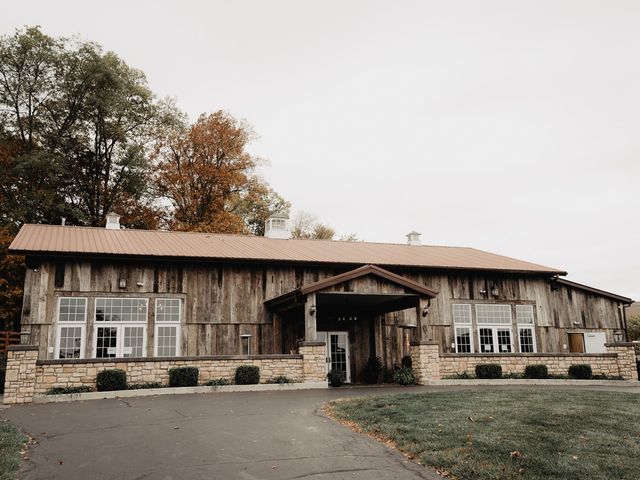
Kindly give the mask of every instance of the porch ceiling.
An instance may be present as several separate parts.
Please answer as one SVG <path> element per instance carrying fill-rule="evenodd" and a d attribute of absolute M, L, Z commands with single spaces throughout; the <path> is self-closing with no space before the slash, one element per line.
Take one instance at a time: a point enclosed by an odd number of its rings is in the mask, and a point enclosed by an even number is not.
<path fill-rule="evenodd" d="M 319 311 L 329 310 L 346 311 L 365 310 L 374 311 L 378 313 L 386 313 L 415 307 L 420 295 L 412 294 L 367 294 L 341 293 L 318 293 L 316 296 L 316 304 Z"/>

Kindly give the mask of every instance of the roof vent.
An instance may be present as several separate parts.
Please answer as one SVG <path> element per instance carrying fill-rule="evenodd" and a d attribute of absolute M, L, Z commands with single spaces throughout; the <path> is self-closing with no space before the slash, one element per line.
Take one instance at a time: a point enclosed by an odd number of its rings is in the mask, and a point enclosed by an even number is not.
<path fill-rule="evenodd" d="M 272 215 L 266 220 L 265 225 L 265 231 L 264 236 L 268 238 L 285 239 L 289 239 L 291 235 L 288 215 L 280 213 L 277 213 Z"/>
<path fill-rule="evenodd" d="M 407 243 L 410 245 L 420 245 L 421 243 L 421 234 L 415 231 L 412 231 L 406 235 L 407 239 Z"/>
<path fill-rule="evenodd" d="M 105 228 L 111 230 L 119 230 L 120 228 L 120 215 L 116 213 L 112 212 L 106 215 L 106 223 Z"/>

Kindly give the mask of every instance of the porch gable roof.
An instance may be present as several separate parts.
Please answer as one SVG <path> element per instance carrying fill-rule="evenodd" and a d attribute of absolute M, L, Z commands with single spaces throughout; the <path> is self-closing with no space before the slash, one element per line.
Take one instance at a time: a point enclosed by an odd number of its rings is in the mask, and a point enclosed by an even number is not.
<path fill-rule="evenodd" d="M 330 277 L 308 285 L 301 287 L 263 302 L 267 305 L 280 303 L 290 298 L 300 296 L 306 296 L 309 294 L 319 292 L 327 288 L 352 280 L 368 275 L 373 275 L 408 289 L 414 292 L 425 296 L 429 298 L 434 298 L 438 292 L 428 288 L 422 284 L 416 282 L 381 268 L 375 265 L 369 264 L 350 271 Z"/>

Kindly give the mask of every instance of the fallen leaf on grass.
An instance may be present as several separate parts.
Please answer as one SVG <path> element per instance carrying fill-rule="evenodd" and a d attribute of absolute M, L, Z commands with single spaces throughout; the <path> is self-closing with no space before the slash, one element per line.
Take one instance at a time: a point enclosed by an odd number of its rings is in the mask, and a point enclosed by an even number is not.
<path fill-rule="evenodd" d="M 521 452 L 516 450 L 517 451 L 512 451 L 510 452 L 510 456 L 513 458 L 517 458 L 522 456 Z"/>

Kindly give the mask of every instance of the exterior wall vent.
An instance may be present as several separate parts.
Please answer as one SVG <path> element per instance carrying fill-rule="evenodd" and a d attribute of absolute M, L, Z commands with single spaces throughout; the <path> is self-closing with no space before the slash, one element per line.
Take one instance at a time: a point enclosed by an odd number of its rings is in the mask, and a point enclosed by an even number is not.
<path fill-rule="evenodd" d="M 406 235 L 407 239 L 407 243 L 410 245 L 420 245 L 421 243 L 421 234 L 415 231 L 412 231 Z"/>
<path fill-rule="evenodd" d="M 283 239 L 289 239 L 291 235 L 290 229 L 289 218 L 286 214 L 273 214 L 266 220 L 265 225 L 265 231 L 264 236 L 268 238 Z"/>
<path fill-rule="evenodd" d="M 106 223 L 105 228 L 107 229 L 114 230 L 118 230 L 121 228 L 120 225 L 120 215 L 112 212 L 106 215 Z"/>

